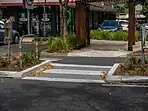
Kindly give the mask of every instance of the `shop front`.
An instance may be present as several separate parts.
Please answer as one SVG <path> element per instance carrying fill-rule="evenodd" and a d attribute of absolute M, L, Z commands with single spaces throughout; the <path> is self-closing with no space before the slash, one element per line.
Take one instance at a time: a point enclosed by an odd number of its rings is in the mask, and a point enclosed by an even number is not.
<path fill-rule="evenodd" d="M 3 19 L 4 21 L 11 16 L 12 16 L 16 19 L 15 20 L 13 27 L 15 30 L 19 31 L 20 35 L 28 34 L 28 27 L 30 32 L 30 33 L 39 35 L 40 36 L 58 36 L 60 33 L 60 13 L 59 0 L 46 0 L 46 5 L 44 9 L 44 0 L 40 0 L 40 2 L 36 0 L 33 3 L 33 5 L 30 10 L 29 19 L 29 28 L 28 25 L 28 17 L 27 9 L 22 7 L 22 0 L 1 0 L 1 7 L 3 14 Z M 111 16 L 109 15 L 116 15 L 110 11 L 108 13 L 108 9 L 107 9 L 104 10 L 104 7 L 100 7 L 99 5 L 93 5 L 96 3 L 92 4 L 90 4 L 90 12 L 91 12 L 89 20 L 90 21 L 90 25 L 95 26 L 93 25 L 97 23 L 100 24 L 105 19 L 110 19 Z M 75 2 L 70 0 L 69 5 L 69 7 L 67 13 L 67 19 L 68 31 L 71 33 L 75 32 Z M 113 10 L 111 9 L 109 9 L 109 10 Z"/>

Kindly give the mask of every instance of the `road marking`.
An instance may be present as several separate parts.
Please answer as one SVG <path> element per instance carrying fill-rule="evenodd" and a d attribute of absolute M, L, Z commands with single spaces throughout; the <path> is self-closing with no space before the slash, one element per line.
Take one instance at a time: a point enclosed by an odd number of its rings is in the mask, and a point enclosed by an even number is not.
<path fill-rule="evenodd" d="M 39 60 L 45 60 L 56 61 L 63 60 L 59 58 L 42 58 Z"/>
<path fill-rule="evenodd" d="M 148 87 L 148 85 L 131 85 L 119 84 L 102 84 L 102 86 L 109 87 Z"/>
<path fill-rule="evenodd" d="M 59 66 L 72 67 L 83 67 L 88 68 L 86 67 L 95 68 L 112 68 L 112 66 L 103 66 L 89 65 L 82 65 L 70 64 L 66 64 L 54 63 L 50 63 L 55 66 Z"/>
<path fill-rule="evenodd" d="M 75 79 L 61 78 L 55 78 L 41 77 L 25 77 L 21 79 L 26 80 L 35 80 L 44 81 L 57 82 L 70 82 L 83 83 L 105 83 L 105 81 L 101 80 L 96 80 L 82 79 Z"/>
<path fill-rule="evenodd" d="M 54 74 L 65 74 L 74 75 L 72 74 L 77 75 L 100 75 L 104 72 L 103 71 L 99 71 L 87 70 L 79 70 L 65 69 L 52 69 L 48 70 L 45 70 L 44 73 L 47 73 L 51 74 L 49 73 Z"/>

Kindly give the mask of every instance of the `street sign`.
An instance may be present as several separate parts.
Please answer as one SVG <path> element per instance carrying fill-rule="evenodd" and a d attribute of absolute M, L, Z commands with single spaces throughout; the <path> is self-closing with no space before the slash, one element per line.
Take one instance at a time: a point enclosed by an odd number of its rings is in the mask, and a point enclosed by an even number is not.
<path fill-rule="evenodd" d="M 28 6 L 32 6 L 34 0 L 23 0 L 23 4 L 25 8 L 28 8 Z"/>
<path fill-rule="evenodd" d="M 27 5 L 30 6 L 31 6 L 34 0 L 26 0 Z"/>
<path fill-rule="evenodd" d="M 24 22 L 28 21 L 27 18 L 20 18 L 19 20 L 22 22 Z"/>
<path fill-rule="evenodd" d="M 51 20 L 48 18 L 42 18 L 41 20 L 45 22 L 47 22 Z"/>

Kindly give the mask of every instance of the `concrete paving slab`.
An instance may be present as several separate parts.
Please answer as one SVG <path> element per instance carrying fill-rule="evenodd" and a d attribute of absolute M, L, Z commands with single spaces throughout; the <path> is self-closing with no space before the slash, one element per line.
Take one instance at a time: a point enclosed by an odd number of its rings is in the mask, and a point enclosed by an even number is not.
<path fill-rule="evenodd" d="M 44 79 L 48 81 L 47 78 L 53 78 L 57 80 L 59 80 L 59 78 L 66 81 L 67 79 L 68 81 L 73 80 L 70 82 L 74 82 L 75 79 L 76 81 L 76 82 L 81 80 L 85 81 L 89 80 L 88 81 L 92 80 L 96 81 L 98 80 L 102 80 L 101 76 L 103 72 L 106 72 L 113 66 L 104 66 L 84 65 L 67 64 L 60 64 L 52 63 L 50 64 L 54 66 L 53 69 L 48 69 L 44 71 L 43 71 L 42 75 L 38 75 L 39 78 L 35 78 L 37 79 L 44 77 L 47 79 Z M 104 70 L 100 70 L 102 69 L 104 68 Z M 49 80 L 52 81 L 52 80 L 53 79 Z M 107 68 L 108 70 L 106 70 Z M 29 77 L 31 77 L 30 75 Z M 96 70 L 93 70 L 94 69 Z"/>
<path fill-rule="evenodd" d="M 100 71 L 86 70 L 79 70 L 65 69 L 51 69 L 43 71 L 45 73 L 59 74 L 64 74 L 77 75 L 102 75 L 100 74 L 104 71 Z"/>

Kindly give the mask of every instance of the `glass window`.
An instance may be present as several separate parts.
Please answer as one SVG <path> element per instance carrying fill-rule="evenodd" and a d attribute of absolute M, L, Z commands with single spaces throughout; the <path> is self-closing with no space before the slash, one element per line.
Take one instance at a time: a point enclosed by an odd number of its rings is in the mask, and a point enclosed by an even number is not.
<path fill-rule="evenodd" d="M 102 25 L 105 26 L 117 26 L 118 24 L 118 22 L 116 21 L 104 21 Z"/>

